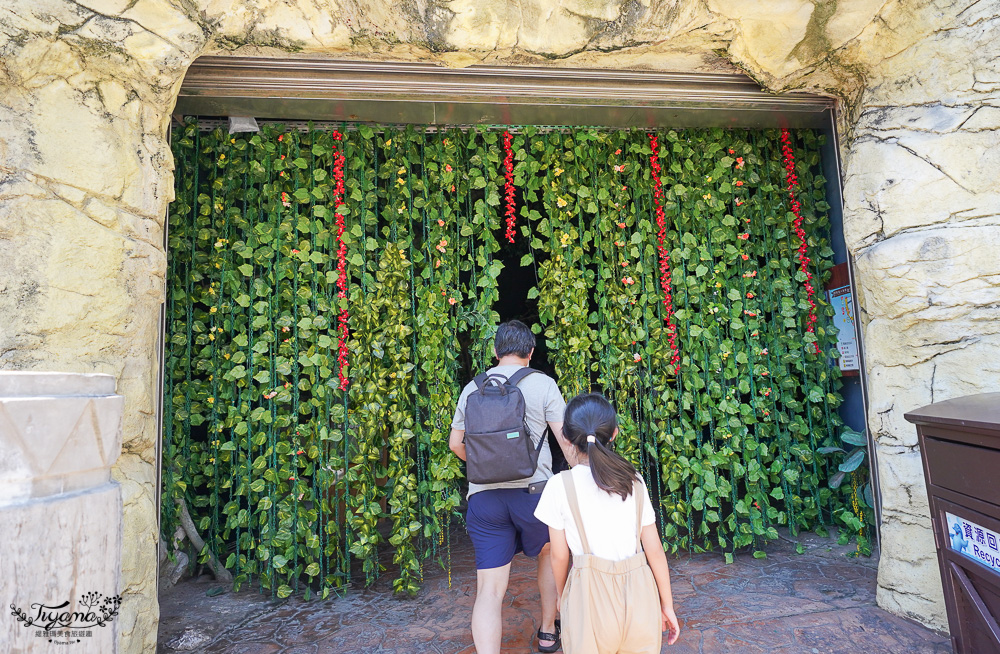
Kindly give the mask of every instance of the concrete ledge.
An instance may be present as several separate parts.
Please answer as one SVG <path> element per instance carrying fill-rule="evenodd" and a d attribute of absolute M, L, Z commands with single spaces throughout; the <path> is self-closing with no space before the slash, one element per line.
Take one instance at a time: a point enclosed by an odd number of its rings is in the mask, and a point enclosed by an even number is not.
<path fill-rule="evenodd" d="M 22 371 L 2 371 L 0 375 L 0 400 L 9 397 L 54 397 L 77 396 L 106 396 L 115 394 L 115 379 L 112 375 L 100 374 Z"/>

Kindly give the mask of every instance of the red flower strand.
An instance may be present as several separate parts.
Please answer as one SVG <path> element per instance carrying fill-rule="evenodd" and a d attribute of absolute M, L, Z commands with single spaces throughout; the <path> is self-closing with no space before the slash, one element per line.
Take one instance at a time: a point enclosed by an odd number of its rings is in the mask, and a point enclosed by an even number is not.
<path fill-rule="evenodd" d="M 509 131 L 504 131 L 503 140 L 505 154 L 504 163 L 505 191 L 505 196 L 506 206 L 505 210 L 506 222 L 506 238 L 510 243 L 514 243 L 515 231 L 515 201 L 514 197 L 515 193 L 513 166 L 513 152 L 511 146 L 512 136 Z"/>
<path fill-rule="evenodd" d="M 653 181 L 654 192 L 653 196 L 655 207 L 656 215 L 660 278 L 660 284 L 664 294 L 665 320 L 667 324 L 668 336 L 671 352 L 670 365 L 674 367 L 674 375 L 678 373 L 680 365 L 680 358 L 677 342 L 677 332 L 674 320 L 674 312 L 671 281 L 671 273 L 668 250 L 664 244 L 666 233 L 665 213 L 663 207 L 663 201 L 664 197 L 661 179 L 661 167 L 658 157 L 659 144 L 655 134 L 649 134 L 652 153 L 650 159 Z"/>
<path fill-rule="evenodd" d="M 786 175 L 786 189 L 788 193 L 790 208 L 795 216 L 794 224 L 794 230 L 799 240 L 800 244 L 797 250 L 797 257 L 800 264 L 800 269 L 806 277 L 804 284 L 807 294 L 807 299 L 809 306 L 806 331 L 814 334 L 817 317 L 815 312 L 816 306 L 814 299 L 815 291 L 812 281 L 813 274 L 808 270 L 808 265 L 812 260 L 808 257 L 806 233 L 802 225 L 801 204 L 796 198 L 795 191 L 798 181 L 795 171 L 795 159 L 789 131 L 783 128 L 781 133 L 782 151 Z M 815 354 L 820 354 L 820 349 L 818 343 L 814 341 Z"/>
<path fill-rule="evenodd" d="M 337 281 L 338 293 L 338 298 L 345 300 L 349 297 L 346 271 L 346 255 L 347 247 L 342 238 L 345 228 L 344 216 L 338 209 L 345 204 L 343 200 L 345 191 L 344 178 L 344 169 L 345 157 L 340 147 L 343 135 L 335 129 L 332 134 L 333 141 L 333 176 L 335 180 L 333 202 L 336 219 L 338 248 L 337 255 L 338 259 L 337 266 L 338 277 Z M 349 313 L 345 306 L 340 312 L 338 319 L 339 326 L 338 349 L 338 365 L 339 387 L 342 391 L 347 388 L 349 381 L 343 371 L 348 362 L 348 348 L 347 341 L 349 333 L 348 325 L 349 319 Z"/>

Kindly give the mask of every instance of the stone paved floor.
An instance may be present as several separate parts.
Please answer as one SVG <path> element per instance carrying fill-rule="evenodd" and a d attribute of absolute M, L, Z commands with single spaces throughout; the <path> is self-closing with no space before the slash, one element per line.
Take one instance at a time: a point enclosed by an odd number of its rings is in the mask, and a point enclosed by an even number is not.
<path fill-rule="evenodd" d="M 716 553 L 670 558 L 677 613 L 682 621 L 682 633 L 677 645 L 663 648 L 663 653 L 774 653 L 893 654 L 915 652 L 951 653 L 948 637 L 882 611 L 875 604 L 876 560 L 845 558 L 850 549 L 836 546 L 834 541 L 807 534 L 800 539 L 807 551 L 796 555 L 794 543 L 786 540 L 773 544 L 765 561 L 743 555 L 727 566 Z M 399 654 L 406 653 L 475 654 L 468 625 L 476 586 L 471 547 L 464 536 L 454 544 L 452 588 L 443 570 L 427 566 L 425 587 L 415 599 L 392 597 L 390 575 L 371 588 L 352 591 L 342 598 L 329 601 L 274 601 L 250 589 L 211 598 L 205 593 L 217 585 L 209 581 L 185 581 L 161 594 L 160 654 L 173 654 L 181 651 L 235 654 Z M 538 593 L 534 581 L 534 563 L 520 555 L 515 559 L 504 617 L 503 654 L 528 654 L 532 651 Z"/>

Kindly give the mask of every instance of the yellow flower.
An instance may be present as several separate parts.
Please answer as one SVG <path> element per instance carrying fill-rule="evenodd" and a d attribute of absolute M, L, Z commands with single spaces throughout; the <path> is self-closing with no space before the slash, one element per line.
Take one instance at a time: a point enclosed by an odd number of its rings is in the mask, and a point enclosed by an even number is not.
<path fill-rule="evenodd" d="M 711 198 L 711 194 L 706 194 L 702 196 L 704 200 L 710 200 Z"/>
<path fill-rule="evenodd" d="M 557 198 L 557 205 L 561 208 L 567 206 L 567 201 L 560 197 L 561 198 Z"/>
<path fill-rule="evenodd" d="M 214 306 L 209 309 L 210 313 L 216 313 L 217 311 L 217 307 Z M 215 292 L 215 290 L 214 289 L 210 289 L 210 293 L 214 294 Z"/>
<path fill-rule="evenodd" d="M 209 404 L 213 404 L 214 402 L 214 398 L 210 398 L 212 397 L 206 399 Z"/>
<path fill-rule="evenodd" d="M 221 160 L 219 161 L 225 160 L 225 154 L 221 154 L 219 159 Z"/>
<path fill-rule="evenodd" d="M 558 167 L 554 169 L 554 173 L 556 177 L 557 176 L 561 175 L 564 171 L 564 170 Z"/>
<path fill-rule="evenodd" d="M 229 353 L 224 353 L 224 358 L 228 360 L 229 359 L 231 358 L 231 354 Z"/>
<path fill-rule="evenodd" d="M 385 142 L 385 146 L 391 146 L 392 140 L 390 139 Z"/>
<path fill-rule="evenodd" d="M 231 138 L 231 143 L 233 144 L 237 143 L 236 142 L 235 138 Z"/>

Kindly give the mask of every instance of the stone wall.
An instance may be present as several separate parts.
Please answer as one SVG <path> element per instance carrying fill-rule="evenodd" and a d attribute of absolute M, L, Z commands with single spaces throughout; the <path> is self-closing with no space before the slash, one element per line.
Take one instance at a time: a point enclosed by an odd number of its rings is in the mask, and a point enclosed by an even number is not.
<path fill-rule="evenodd" d="M 877 439 L 884 508 L 878 602 L 890 611 L 942 627 L 946 625 L 915 428 L 902 419 L 904 412 L 933 402 L 996 389 L 1000 376 L 1000 263 L 991 244 L 1000 243 L 1000 67 L 995 45 L 1000 36 L 998 6 L 962 5 L 947 28 L 935 30 L 913 46 L 874 66 L 844 160 L 847 243 L 856 256 L 869 380 L 869 424 Z"/>
<path fill-rule="evenodd" d="M 165 267 L 162 233 L 165 206 L 172 196 L 171 159 L 165 136 L 174 90 L 199 45 L 182 51 L 172 43 L 179 36 L 156 37 L 138 24 L 147 20 L 170 34 L 171 26 L 152 14 L 126 18 L 128 2 L 104 3 L 99 13 L 74 2 L 24 0 L 5 5 L 0 22 L 0 200 L 0 368 L 111 373 L 118 381 L 118 392 L 126 398 L 123 452 L 114 469 L 123 498 L 125 535 L 121 577 L 124 600 L 118 626 L 123 652 L 153 651 L 156 635 L 157 510 L 154 504 L 156 346 Z M 158 2 L 142 2 L 147 12 L 158 8 Z"/>
<path fill-rule="evenodd" d="M 989 2 L 939 0 L 918 6 L 898 0 L 760 0 L 737 3 L 715 0 L 529 0 L 506 4 L 495 0 L 374 0 L 11 0 L 0 15 L 0 196 L 0 368 L 94 371 L 114 373 L 126 398 L 124 453 L 114 472 L 124 488 L 126 545 L 122 572 L 126 595 L 120 634 L 125 652 L 151 651 L 155 637 L 156 516 L 153 504 L 157 330 L 165 264 L 162 242 L 163 216 L 172 193 L 172 163 L 165 143 L 169 114 L 187 65 L 199 54 L 288 55 L 435 62 L 457 67 L 475 63 L 700 71 L 744 71 L 772 90 L 805 90 L 841 97 L 847 238 L 858 264 L 872 402 L 870 419 L 878 440 L 886 518 L 879 601 L 896 612 L 941 628 L 945 624 L 912 428 L 901 420 L 902 412 L 928 402 L 996 387 L 1000 373 L 991 356 L 997 339 L 998 263 L 983 250 L 1000 233 L 995 166 L 1000 109 L 1000 68 L 992 53 L 1000 28 Z"/>

